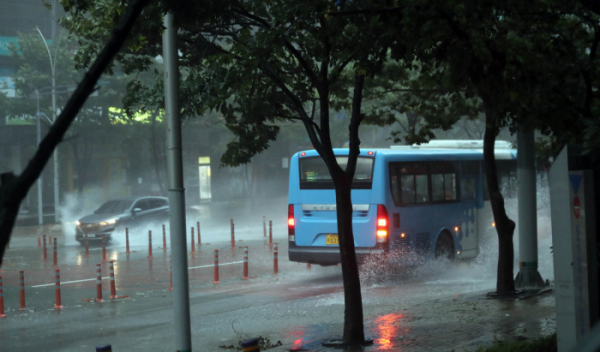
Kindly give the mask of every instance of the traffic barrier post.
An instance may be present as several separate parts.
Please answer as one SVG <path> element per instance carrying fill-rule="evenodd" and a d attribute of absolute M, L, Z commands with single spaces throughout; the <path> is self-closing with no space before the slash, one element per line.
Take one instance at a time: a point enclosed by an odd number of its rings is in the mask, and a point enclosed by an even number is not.
<path fill-rule="evenodd" d="M 53 242 L 52 239 L 52 236 L 49 235 L 49 242 L 48 242 L 50 246 Z"/>
<path fill-rule="evenodd" d="M 163 241 L 163 250 L 166 251 L 167 249 L 166 233 L 165 224 L 162 224 Z"/>
<path fill-rule="evenodd" d="M 62 305 L 61 300 L 60 281 L 60 269 L 56 267 L 55 272 L 55 281 L 56 285 L 55 288 L 56 302 L 54 308 L 55 309 L 61 309 L 65 307 L 63 306 Z M 56 244 L 56 237 L 55 239 L 54 238 Z"/>
<path fill-rule="evenodd" d="M 192 254 L 195 253 L 194 236 L 195 236 L 194 233 L 194 227 L 191 227 L 191 252 Z"/>
<path fill-rule="evenodd" d="M 24 310 L 26 309 L 25 296 L 24 277 L 24 271 L 22 270 L 20 272 L 19 270 L 19 275 L 20 295 L 20 306 L 19 310 Z"/>
<path fill-rule="evenodd" d="M 152 233 L 149 229 L 148 235 L 149 243 L 149 253 L 148 258 L 153 258 L 152 253 Z"/>
<path fill-rule="evenodd" d="M 54 240 L 53 247 L 54 247 L 53 260 L 53 266 L 57 266 L 57 240 L 56 238 L 52 239 Z"/>
<path fill-rule="evenodd" d="M 95 265 L 97 269 L 96 271 L 97 275 L 96 276 L 96 290 L 97 295 L 95 299 L 85 299 L 82 301 L 87 302 L 103 302 L 102 295 L 102 285 L 101 268 L 101 264 L 99 263 Z"/>
<path fill-rule="evenodd" d="M 41 239 L 42 238 L 38 237 L 38 248 L 41 248 Z"/>
<path fill-rule="evenodd" d="M 311 263 L 307 263 L 307 270 L 311 270 Z"/>
<path fill-rule="evenodd" d="M 234 224 L 233 219 L 231 219 L 231 248 L 234 249 L 235 247 L 235 241 Z"/>
<path fill-rule="evenodd" d="M 105 235 L 106 234 L 102 234 L 102 262 L 107 262 L 106 242 Z"/>
<path fill-rule="evenodd" d="M 264 215 L 263 218 L 263 232 L 264 236 L 262 237 L 266 238 L 267 237 L 266 224 L 266 220 Z"/>
<path fill-rule="evenodd" d="M 118 296 L 116 293 L 116 286 L 114 270 L 114 262 L 112 259 L 109 263 L 110 288 L 111 294 L 110 293 L 109 299 L 117 299 L 130 297 L 128 295 L 122 296 Z"/>
<path fill-rule="evenodd" d="M 0 276 L 0 318 L 4 318 L 6 317 L 4 309 L 4 305 L 3 290 L 3 285 L 2 276 Z"/>
<path fill-rule="evenodd" d="M 248 248 L 246 245 L 244 248 L 244 256 L 243 271 L 243 275 L 242 279 L 244 280 L 248 279 Z"/>
<path fill-rule="evenodd" d="M 218 249 L 215 249 L 214 254 L 214 279 L 213 284 L 218 284 L 219 282 L 219 253 Z"/>
<path fill-rule="evenodd" d="M 170 291 L 174 290 L 173 289 L 172 278 L 172 260 L 170 260 Z"/>
<path fill-rule="evenodd" d="M 271 246 L 273 244 L 272 233 L 272 220 L 269 220 L 269 245 Z"/>
<path fill-rule="evenodd" d="M 274 243 L 274 275 L 277 275 L 278 273 L 278 244 L 276 243 Z"/>
<path fill-rule="evenodd" d="M 200 251 L 201 243 L 201 238 L 200 227 L 200 223 L 198 220 L 197 224 L 197 228 L 198 244 L 198 248 L 199 246 L 198 250 Z"/>
<path fill-rule="evenodd" d="M 47 254 L 46 239 L 46 235 L 43 235 L 43 261 L 46 262 L 47 260 Z"/>
<path fill-rule="evenodd" d="M 129 236 L 128 228 L 125 228 L 126 238 L 126 253 L 130 253 Z"/>

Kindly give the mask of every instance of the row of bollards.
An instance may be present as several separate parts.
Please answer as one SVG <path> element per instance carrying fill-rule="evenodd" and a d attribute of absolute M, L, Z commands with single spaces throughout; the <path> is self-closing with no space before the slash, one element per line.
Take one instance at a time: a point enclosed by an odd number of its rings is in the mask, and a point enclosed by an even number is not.
<path fill-rule="evenodd" d="M 55 271 L 55 302 L 54 309 L 61 309 L 65 307 L 62 304 L 60 280 L 60 269 L 56 268 Z M 19 273 L 19 284 L 20 288 L 19 299 L 19 310 L 26 310 L 25 287 L 24 272 L 22 269 Z M 109 271 L 110 269 L 110 289 L 111 293 L 109 299 L 126 298 L 130 296 L 118 296 L 116 293 L 116 287 L 114 271 L 114 261 L 110 261 Z M 97 297 L 94 299 L 87 299 L 82 301 L 88 302 L 93 301 L 98 302 L 102 302 L 102 287 L 101 264 L 97 264 L 97 274 L 96 278 L 97 286 Z M 6 317 L 4 309 L 3 284 L 2 276 L 0 276 L 0 318 Z"/>
<path fill-rule="evenodd" d="M 60 280 L 60 269 L 56 268 L 55 271 L 55 302 L 54 309 L 60 309 L 64 308 L 61 301 Z M 24 272 L 22 269 L 19 273 L 19 285 L 20 289 L 19 298 L 19 310 L 26 310 L 25 288 L 24 281 Z M 0 318 L 6 317 L 4 308 L 3 285 L 3 279 L 0 275 Z"/>
<path fill-rule="evenodd" d="M 38 248 L 43 247 L 43 261 L 47 262 L 47 256 L 46 235 L 44 234 L 41 239 L 38 236 Z M 53 265 L 58 266 L 57 247 L 57 239 L 50 236 L 48 236 L 49 243 L 54 246 L 53 261 Z M 102 262 L 107 262 L 106 239 L 104 234 L 102 234 Z M 231 228 L 231 246 L 232 250 L 235 250 L 235 227 L 233 219 L 230 220 Z M 191 253 L 195 253 L 196 249 L 195 246 L 194 227 L 191 227 Z M 200 252 L 201 242 L 200 223 L 198 220 L 197 225 L 197 236 L 198 252 Z M 166 252 L 167 248 L 166 231 L 164 223 L 162 226 L 163 241 L 163 245 L 162 249 Z M 128 228 L 125 228 L 126 246 L 126 252 L 127 254 L 131 253 L 129 241 L 129 232 Z M 148 258 L 153 258 L 152 251 L 152 234 L 150 230 L 148 234 L 149 246 L 149 253 Z M 88 236 L 85 232 L 85 258 L 89 257 L 89 251 Z M 272 232 L 272 221 L 269 219 L 269 245 L 273 245 Z M 265 238 L 267 233 L 266 226 L 266 220 L 263 215 L 263 228 L 264 236 Z"/>
<path fill-rule="evenodd" d="M 244 247 L 243 270 L 243 274 L 242 279 L 245 280 L 250 278 L 249 275 L 248 247 L 246 246 Z M 214 253 L 214 277 L 213 284 L 219 283 L 219 250 L 215 248 Z M 273 275 L 278 275 L 278 244 L 274 242 L 273 257 Z"/>

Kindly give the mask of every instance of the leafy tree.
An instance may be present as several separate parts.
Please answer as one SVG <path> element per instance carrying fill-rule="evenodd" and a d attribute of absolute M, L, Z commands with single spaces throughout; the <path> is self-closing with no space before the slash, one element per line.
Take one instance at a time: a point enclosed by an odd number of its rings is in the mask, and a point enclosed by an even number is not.
<path fill-rule="evenodd" d="M 335 185 L 338 227 L 346 307 L 343 340 L 351 344 L 364 342 L 361 294 L 352 230 L 351 186 L 360 145 L 358 130 L 363 119 L 362 98 L 365 79 L 378 73 L 387 57 L 389 45 L 399 40 L 388 35 L 373 16 L 350 20 L 346 18 L 328 16 L 333 9 L 358 9 L 359 3 L 344 1 L 338 3 L 303 1 L 299 2 L 252 0 L 243 2 L 230 0 L 201 2 L 171 1 L 161 4 L 173 10 L 178 27 L 182 96 L 182 111 L 185 117 L 201 115 L 207 108 L 222 113 L 227 128 L 235 135 L 221 159 L 223 165 L 236 165 L 250 161 L 253 156 L 265 150 L 279 132 L 278 121 L 298 121 L 304 126 L 312 144 L 326 163 Z M 96 42 L 108 34 L 106 24 L 111 22 L 110 13 L 119 12 L 122 2 L 105 0 L 92 3 L 82 2 L 76 7 L 69 1 L 62 1 L 71 16 L 62 23 L 70 30 L 81 34 L 78 38 L 82 49 L 77 58 L 84 67 L 97 50 Z M 156 6 L 136 27 L 134 38 L 119 59 L 123 67 L 143 71 L 149 67 L 150 59 L 160 54 L 161 10 Z M 345 168 L 339 165 L 333 152 L 330 110 L 342 106 L 350 106 L 348 121 L 349 158 Z M 384 14 L 387 22 L 395 22 L 397 16 Z M 147 89 L 140 85 L 129 87 L 133 90 Z"/>

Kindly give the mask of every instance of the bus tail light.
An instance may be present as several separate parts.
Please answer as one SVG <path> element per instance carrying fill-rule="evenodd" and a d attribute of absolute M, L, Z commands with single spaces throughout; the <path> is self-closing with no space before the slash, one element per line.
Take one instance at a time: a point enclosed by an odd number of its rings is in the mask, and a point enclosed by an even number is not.
<path fill-rule="evenodd" d="M 289 241 L 295 241 L 295 225 L 294 210 L 294 206 L 293 204 L 289 204 L 288 209 L 288 237 Z"/>
<path fill-rule="evenodd" d="M 389 218 L 388 213 L 386 207 L 382 204 L 377 205 L 377 222 L 376 233 L 377 243 L 384 243 L 388 242 L 388 230 Z"/>

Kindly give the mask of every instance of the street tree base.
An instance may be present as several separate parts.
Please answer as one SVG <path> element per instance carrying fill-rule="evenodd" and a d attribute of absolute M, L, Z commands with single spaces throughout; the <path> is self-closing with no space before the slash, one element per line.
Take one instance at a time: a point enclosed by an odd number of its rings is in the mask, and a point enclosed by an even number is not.
<path fill-rule="evenodd" d="M 531 289 L 540 289 L 546 287 L 547 283 L 543 280 L 536 267 L 529 268 L 527 267 L 521 267 L 520 270 L 515 279 L 515 287 L 522 290 Z"/>
<path fill-rule="evenodd" d="M 323 347 L 328 347 L 342 349 L 346 349 L 350 347 L 367 346 L 372 345 L 374 340 L 368 339 L 368 338 L 361 342 L 350 342 L 344 341 L 341 339 L 335 339 L 327 340 L 321 343 Z"/>

